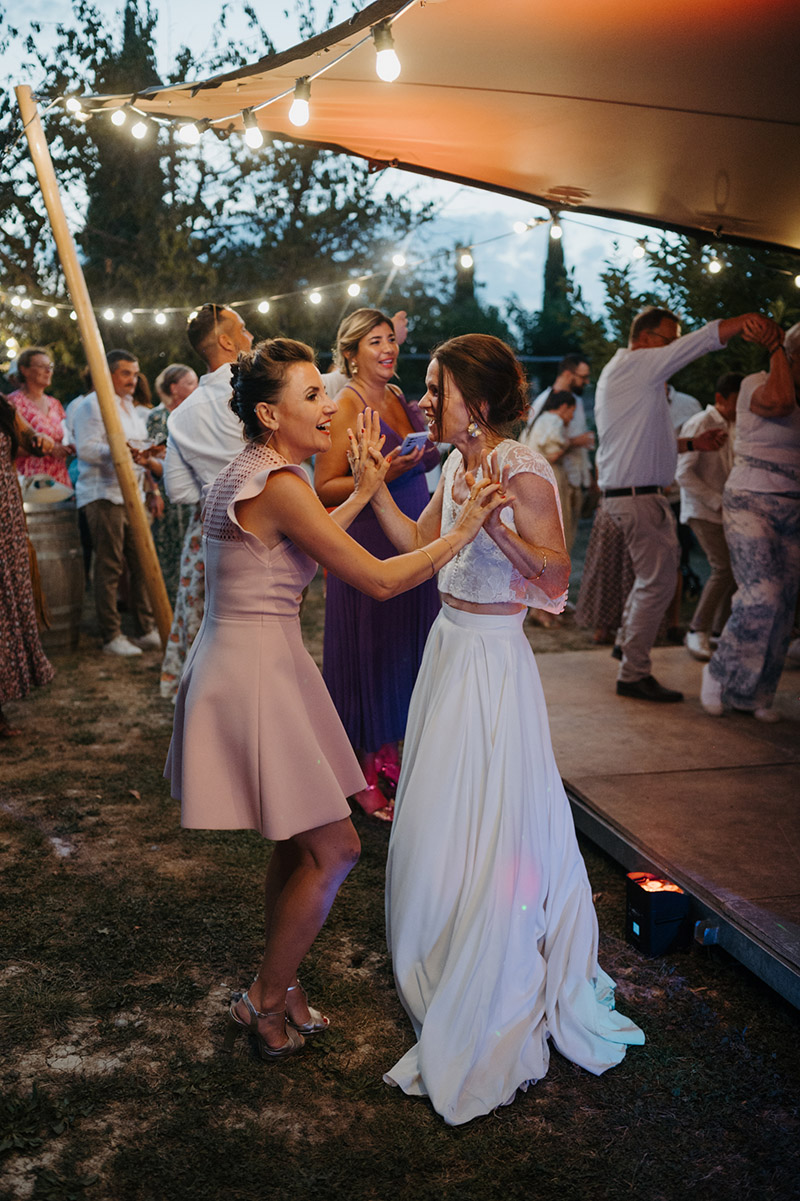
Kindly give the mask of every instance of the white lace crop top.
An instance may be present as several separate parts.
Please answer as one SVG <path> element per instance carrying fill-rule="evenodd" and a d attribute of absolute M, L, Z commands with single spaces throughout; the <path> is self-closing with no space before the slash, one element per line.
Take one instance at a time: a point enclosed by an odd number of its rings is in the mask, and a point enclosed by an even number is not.
<path fill-rule="evenodd" d="M 482 604 L 515 602 L 557 613 L 563 610 L 568 593 L 552 600 L 533 582 L 522 576 L 487 533 L 481 530 L 473 540 L 439 571 L 438 586 L 440 591 L 461 600 Z M 511 439 L 500 442 L 496 452 L 501 471 L 508 466 L 510 477 L 522 472 L 531 472 L 547 480 L 554 489 L 560 519 L 561 510 L 554 474 L 550 465 L 543 456 Z M 446 534 L 454 525 L 461 507 L 453 499 L 452 490 L 456 472 L 462 461 L 461 453 L 454 449 L 444 465 L 443 474 L 444 489 L 441 528 L 442 534 Z M 501 520 L 516 533 L 513 509 L 509 507 L 501 510 Z M 480 468 L 476 473 L 476 479 L 483 478 Z"/>

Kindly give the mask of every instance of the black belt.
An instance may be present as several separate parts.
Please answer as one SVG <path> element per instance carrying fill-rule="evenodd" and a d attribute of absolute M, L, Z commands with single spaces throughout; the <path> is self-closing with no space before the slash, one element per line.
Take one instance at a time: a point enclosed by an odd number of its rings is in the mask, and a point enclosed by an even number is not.
<path fill-rule="evenodd" d="M 664 490 L 661 486 L 651 485 L 646 486 L 640 486 L 610 489 L 604 490 L 602 494 L 604 498 L 611 498 L 655 494 L 662 494 Z"/>

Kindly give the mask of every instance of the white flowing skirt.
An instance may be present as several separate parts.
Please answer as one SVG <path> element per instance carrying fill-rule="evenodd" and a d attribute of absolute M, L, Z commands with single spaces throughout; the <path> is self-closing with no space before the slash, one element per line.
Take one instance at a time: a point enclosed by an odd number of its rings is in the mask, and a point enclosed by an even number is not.
<path fill-rule="evenodd" d="M 387 867 L 387 935 L 399 996 L 412 1021 L 417 1042 L 384 1077 L 411 1095 L 426 1095 L 448 1124 L 460 1124 L 512 1101 L 517 1089 L 545 1076 L 549 1060 L 548 1037 L 563 1055 L 597 1075 L 623 1060 L 627 1045 L 645 1042 L 640 1028 L 614 1010 L 613 982 L 597 965 L 597 922 L 585 867 L 577 845 L 572 816 L 553 755 L 544 698 L 535 660 L 522 628 L 524 612 L 511 616 L 475 615 L 444 605 L 430 632 L 411 704 Z"/>

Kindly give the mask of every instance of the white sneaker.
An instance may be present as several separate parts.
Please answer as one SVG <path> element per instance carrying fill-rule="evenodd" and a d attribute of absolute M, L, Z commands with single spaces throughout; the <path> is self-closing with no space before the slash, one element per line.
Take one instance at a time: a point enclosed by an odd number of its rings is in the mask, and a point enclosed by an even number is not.
<path fill-rule="evenodd" d="M 690 631 L 685 634 L 684 643 L 689 653 L 694 659 L 705 662 L 711 658 L 712 652 L 708 633 L 701 631 Z"/>
<path fill-rule="evenodd" d="M 130 657 L 142 654 L 142 650 L 123 635 L 119 634 L 113 639 L 104 645 L 102 649 L 104 653 L 124 657 Z"/>
<path fill-rule="evenodd" d="M 722 716 L 724 711 L 722 700 L 722 685 L 710 675 L 708 664 L 703 668 L 700 699 L 702 706 L 706 713 L 712 716 Z"/>
<path fill-rule="evenodd" d="M 158 650 L 162 649 L 161 639 L 158 630 L 154 627 L 145 635 L 134 639 L 135 644 L 144 651 Z"/>
<path fill-rule="evenodd" d="M 761 707 L 756 709 L 752 712 L 755 719 L 765 723 L 773 724 L 781 721 L 781 717 L 774 709 Z"/>

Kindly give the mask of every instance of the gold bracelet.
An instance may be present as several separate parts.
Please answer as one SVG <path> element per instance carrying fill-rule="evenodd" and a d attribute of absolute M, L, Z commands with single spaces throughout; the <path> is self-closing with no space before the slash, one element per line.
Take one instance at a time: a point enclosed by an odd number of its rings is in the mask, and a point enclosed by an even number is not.
<path fill-rule="evenodd" d="M 542 566 L 538 574 L 530 578 L 532 582 L 538 580 L 543 574 L 546 568 L 547 564 L 547 557 L 545 552 L 543 552 L 543 561 Z"/>
<path fill-rule="evenodd" d="M 432 578 L 436 573 L 436 569 L 434 561 L 431 555 L 428 550 L 423 547 L 419 548 L 422 554 L 426 555 L 431 565 L 431 576 L 428 578 Z"/>
<path fill-rule="evenodd" d="M 454 557 L 460 552 L 454 548 L 447 535 L 440 535 L 441 540 L 445 541 L 450 550 L 452 556 Z"/>

